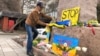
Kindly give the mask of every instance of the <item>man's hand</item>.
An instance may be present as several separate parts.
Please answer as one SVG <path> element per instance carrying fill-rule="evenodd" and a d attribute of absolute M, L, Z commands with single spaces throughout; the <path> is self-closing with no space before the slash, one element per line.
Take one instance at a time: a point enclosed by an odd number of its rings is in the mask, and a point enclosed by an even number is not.
<path fill-rule="evenodd" d="M 46 27 L 49 27 L 49 24 L 47 22 Z"/>

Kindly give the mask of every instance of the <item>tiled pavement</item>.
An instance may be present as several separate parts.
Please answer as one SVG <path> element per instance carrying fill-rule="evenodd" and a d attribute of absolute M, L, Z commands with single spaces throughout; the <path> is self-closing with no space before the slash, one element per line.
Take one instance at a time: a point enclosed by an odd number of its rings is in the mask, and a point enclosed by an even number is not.
<path fill-rule="evenodd" d="M 26 53 L 26 52 L 25 48 L 21 46 L 11 39 L 11 36 L 4 36 L 4 37 L 0 35 L 0 56 L 27 56 Z"/>

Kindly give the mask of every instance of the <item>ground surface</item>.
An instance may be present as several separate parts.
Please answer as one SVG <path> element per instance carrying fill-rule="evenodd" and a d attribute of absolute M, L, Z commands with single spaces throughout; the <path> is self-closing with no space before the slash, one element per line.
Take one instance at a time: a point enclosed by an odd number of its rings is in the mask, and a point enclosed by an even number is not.
<path fill-rule="evenodd" d="M 0 35 L 0 56 L 27 56 L 26 53 L 25 48 L 20 45 L 11 39 L 13 38 L 18 35 L 12 35 L 14 34 L 10 35 L 6 35 L 2 34 L 4 35 Z"/>

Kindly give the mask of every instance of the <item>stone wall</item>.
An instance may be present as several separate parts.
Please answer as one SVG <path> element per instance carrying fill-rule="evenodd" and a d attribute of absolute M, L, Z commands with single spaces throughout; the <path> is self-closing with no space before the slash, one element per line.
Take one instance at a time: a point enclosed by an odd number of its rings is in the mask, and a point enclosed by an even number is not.
<path fill-rule="evenodd" d="M 79 19 L 80 21 L 85 22 L 90 19 L 96 19 L 97 18 L 97 14 L 96 11 L 97 13 L 96 8 L 97 4 L 97 0 L 59 0 L 58 11 L 58 21 L 61 17 L 61 14 L 62 10 L 72 8 L 78 6 L 81 8 L 80 13 Z"/>
<path fill-rule="evenodd" d="M 100 50 L 100 28 L 98 27 L 99 28 L 94 28 L 95 32 L 95 35 L 92 33 L 91 28 L 85 27 L 66 27 L 65 30 L 60 29 L 56 28 L 53 28 L 57 30 L 53 30 L 53 34 L 59 34 L 67 36 L 75 37 L 79 39 L 79 46 L 82 47 L 87 47 L 88 49 L 86 53 L 85 53 L 81 51 L 78 52 L 79 56 L 100 56 L 100 52 L 99 54 Z"/>

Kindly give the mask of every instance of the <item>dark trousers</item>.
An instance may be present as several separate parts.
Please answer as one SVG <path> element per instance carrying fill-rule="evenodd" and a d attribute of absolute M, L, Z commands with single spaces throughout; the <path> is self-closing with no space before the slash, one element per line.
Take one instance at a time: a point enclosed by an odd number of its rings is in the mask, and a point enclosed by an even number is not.
<path fill-rule="evenodd" d="M 27 53 L 32 51 L 32 41 L 37 37 L 38 33 L 38 32 L 35 27 L 33 27 L 29 25 L 25 24 L 26 31 L 28 36 L 27 43 Z"/>

